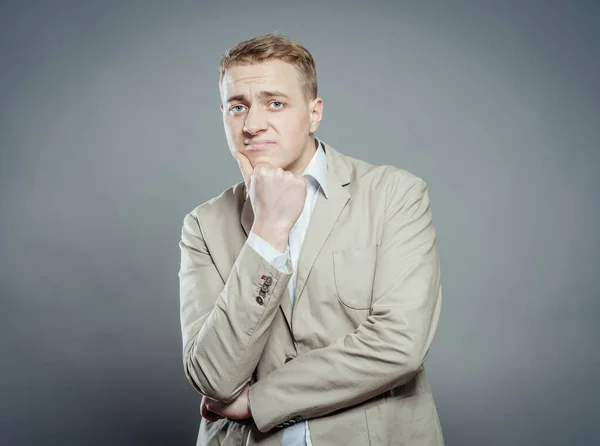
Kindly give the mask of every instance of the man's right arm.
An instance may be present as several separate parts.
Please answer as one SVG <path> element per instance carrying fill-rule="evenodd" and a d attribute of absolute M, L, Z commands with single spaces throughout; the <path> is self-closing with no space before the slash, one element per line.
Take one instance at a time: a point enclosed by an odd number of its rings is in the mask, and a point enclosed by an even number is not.
<path fill-rule="evenodd" d="M 242 248 L 225 283 L 216 268 L 206 245 L 200 223 L 195 215 L 187 214 L 184 220 L 180 244 L 181 264 L 179 273 L 180 285 L 180 307 L 183 347 L 184 372 L 191 384 L 201 393 L 216 400 L 227 402 L 234 400 L 250 379 L 258 363 L 270 332 L 270 328 L 291 277 L 292 265 L 286 250 L 284 270 L 277 269 L 275 258 L 270 258 L 264 244 L 260 247 L 261 239 L 250 234 L 249 240 Z"/>

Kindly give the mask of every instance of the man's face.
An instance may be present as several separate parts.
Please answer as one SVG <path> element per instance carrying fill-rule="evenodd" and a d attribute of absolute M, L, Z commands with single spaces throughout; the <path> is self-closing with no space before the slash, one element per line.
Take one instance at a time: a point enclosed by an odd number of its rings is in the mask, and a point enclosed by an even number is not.
<path fill-rule="evenodd" d="M 301 175 L 314 154 L 315 148 L 313 136 L 322 118 L 322 100 L 318 98 L 308 101 L 301 86 L 299 73 L 293 65 L 279 60 L 272 60 L 252 65 L 239 65 L 228 68 L 221 83 L 222 111 L 225 131 L 229 147 L 232 153 L 238 151 L 247 156 L 253 166 L 259 163 L 266 163 Z"/>

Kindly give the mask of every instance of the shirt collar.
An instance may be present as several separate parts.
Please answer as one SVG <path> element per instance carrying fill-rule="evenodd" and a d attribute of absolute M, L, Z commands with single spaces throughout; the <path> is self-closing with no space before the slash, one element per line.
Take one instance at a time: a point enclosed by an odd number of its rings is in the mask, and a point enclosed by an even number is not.
<path fill-rule="evenodd" d="M 320 140 L 315 137 L 318 147 L 310 162 L 305 169 L 303 176 L 308 176 L 317 181 L 317 187 L 321 187 L 326 198 L 328 197 L 326 180 L 327 176 L 327 158 Z"/>

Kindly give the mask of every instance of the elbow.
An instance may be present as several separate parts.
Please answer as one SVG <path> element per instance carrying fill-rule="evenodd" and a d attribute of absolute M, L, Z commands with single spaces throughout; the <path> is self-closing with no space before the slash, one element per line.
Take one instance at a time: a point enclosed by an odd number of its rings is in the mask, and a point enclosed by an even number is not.
<path fill-rule="evenodd" d="M 393 374 L 389 377 L 391 378 L 387 384 L 387 388 L 395 388 L 399 386 L 403 386 L 408 383 L 412 381 L 419 372 L 422 365 L 416 360 L 408 359 L 410 360 L 406 360 L 396 374 Z"/>
<path fill-rule="evenodd" d="M 219 401 L 228 403 L 234 400 L 237 395 L 231 385 L 224 380 L 218 373 L 207 373 L 210 367 L 203 366 L 202 361 L 193 355 L 186 355 L 184 361 L 184 369 L 186 377 L 192 386 L 200 393 L 212 399 Z"/>
<path fill-rule="evenodd" d="M 414 355 L 407 361 L 406 368 L 406 373 L 407 377 L 410 377 L 410 379 L 422 368 L 423 364 L 423 360 L 420 356 Z"/>
<path fill-rule="evenodd" d="M 429 346 L 425 341 L 417 342 L 413 344 L 407 359 L 407 374 L 413 376 L 420 371 L 423 367 L 428 350 Z"/>
<path fill-rule="evenodd" d="M 423 366 L 424 361 L 424 357 L 417 352 L 413 351 L 407 352 L 406 351 L 402 353 L 402 358 L 399 363 L 401 364 L 398 375 L 396 375 L 396 384 L 401 385 L 408 382 L 412 380 L 415 375 L 420 371 Z"/>

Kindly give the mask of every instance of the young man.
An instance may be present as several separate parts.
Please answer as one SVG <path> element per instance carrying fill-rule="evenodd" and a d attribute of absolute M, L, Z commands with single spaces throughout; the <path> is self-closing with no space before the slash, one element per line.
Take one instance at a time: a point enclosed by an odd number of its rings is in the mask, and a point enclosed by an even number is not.
<path fill-rule="evenodd" d="M 184 369 L 189 382 L 203 395 L 198 445 L 443 445 L 441 428 L 423 364 L 438 323 L 441 301 L 439 262 L 427 188 L 424 181 L 406 171 L 389 166 L 376 166 L 344 155 L 314 137 L 323 115 L 323 101 L 318 95 L 314 59 L 305 48 L 283 36 L 270 34 L 241 42 L 229 50 L 221 60 L 219 82 L 225 131 L 230 151 L 238 163 L 244 181 L 194 209 L 184 220 L 181 241 L 180 290 Z"/>

